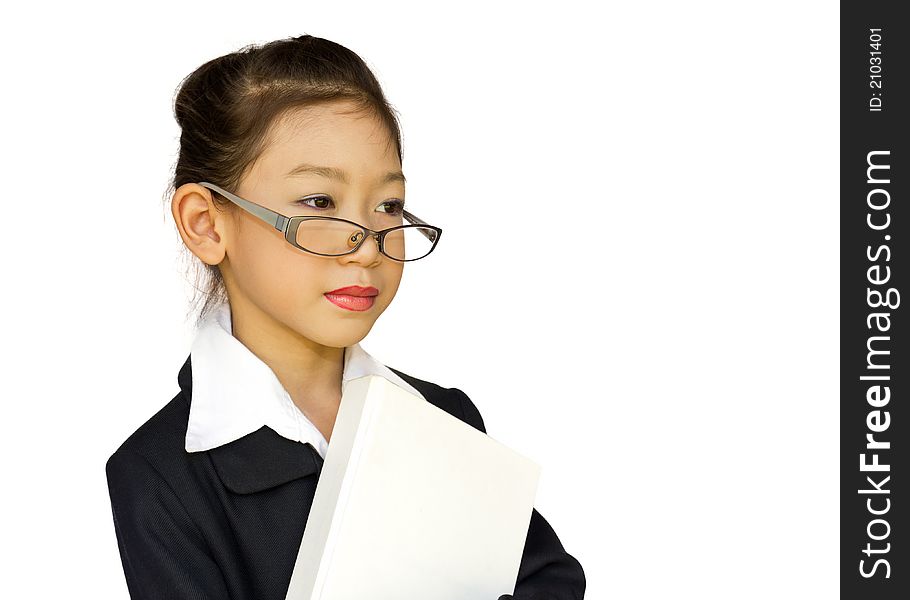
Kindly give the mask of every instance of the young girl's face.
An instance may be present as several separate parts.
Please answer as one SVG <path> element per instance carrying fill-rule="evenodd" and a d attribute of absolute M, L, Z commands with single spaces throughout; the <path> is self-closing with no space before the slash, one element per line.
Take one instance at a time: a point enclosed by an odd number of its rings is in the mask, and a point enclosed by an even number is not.
<path fill-rule="evenodd" d="M 244 328 L 295 334 L 324 346 L 345 347 L 361 341 L 396 295 L 404 265 L 379 253 L 376 239 L 368 236 L 355 253 L 334 257 L 317 256 L 291 246 L 275 228 L 233 206 L 224 228 L 225 259 L 220 263 L 234 316 L 241 311 Z M 275 123 L 264 152 L 234 193 L 287 216 L 335 216 L 378 230 L 388 225 L 405 198 L 405 187 L 396 148 L 382 122 L 363 113 L 342 114 L 352 106 L 341 102 L 292 111 Z M 336 289 L 353 285 L 378 289 L 371 308 L 351 311 L 332 302 L 324 295 Z M 303 164 L 323 169 L 299 169 Z"/>

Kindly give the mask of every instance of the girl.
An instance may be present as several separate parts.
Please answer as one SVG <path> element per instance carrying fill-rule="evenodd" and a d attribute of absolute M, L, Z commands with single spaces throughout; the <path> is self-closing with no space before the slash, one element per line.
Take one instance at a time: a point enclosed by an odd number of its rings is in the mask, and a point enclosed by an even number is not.
<path fill-rule="evenodd" d="M 480 413 L 464 392 L 419 379 L 375 361 L 359 344 L 395 296 L 405 262 L 428 257 L 441 237 L 441 230 L 406 210 L 398 122 L 373 74 L 357 54 L 331 41 L 307 35 L 240 50 L 205 63 L 181 82 L 174 111 L 182 132 L 172 188 L 172 215 L 185 246 L 204 266 L 210 280 L 192 348 L 177 376 L 180 392 L 122 443 L 105 464 L 116 535 L 131 598 L 284 600 L 346 381 L 367 374 L 381 375 L 485 433 Z M 548 522 L 534 508 L 513 596 L 518 600 L 577 600 L 584 596 L 585 578 L 581 565 L 564 548 Z"/>

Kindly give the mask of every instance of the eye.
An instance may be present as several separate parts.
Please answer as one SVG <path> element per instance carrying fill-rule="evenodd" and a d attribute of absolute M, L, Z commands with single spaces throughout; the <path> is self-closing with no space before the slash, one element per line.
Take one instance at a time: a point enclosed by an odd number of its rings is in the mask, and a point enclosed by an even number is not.
<path fill-rule="evenodd" d="M 306 197 L 295 201 L 295 205 L 305 206 L 321 210 L 326 210 L 334 206 L 334 202 L 330 196 L 320 194 Z M 380 211 L 387 214 L 398 215 L 403 214 L 404 201 L 399 199 L 390 199 L 380 204 Z"/>
<path fill-rule="evenodd" d="M 397 215 L 402 214 L 404 205 L 404 201 L 399 199 L 392 199 L 383 203 L 381 206 L 386 206 L 387 208 L 384 212 L 390 214 Z"/>
<path fill-rule="evenodd" d="M 294 204 L 320 209 L 327 209 L 329 206 L 308 204 L 310 201 L 323 203 L 328 202 L 334 204 L 333 200 L 329 196 L 323 195 L 316 195 L 310 196 L 297 200 Z"/>

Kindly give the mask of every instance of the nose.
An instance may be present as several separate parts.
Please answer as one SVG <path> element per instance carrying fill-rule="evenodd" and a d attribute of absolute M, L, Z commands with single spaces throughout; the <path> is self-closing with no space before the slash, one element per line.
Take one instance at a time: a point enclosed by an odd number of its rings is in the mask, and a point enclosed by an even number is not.
<path fill-rule="evenodd" d="M 374 234 L 368 232 L 365 237 L 372 238 L 372 242 L 368 239 L 359 239 L 359 245 L 356 251 L 339 257 L 346 260 L 356 260 L 367 264 L 371 264 L 377 261 L 381 254 L 379 251 L 379 234 Z M 356 234 L 353 234 L 351 239 L 354 239 Z"/>

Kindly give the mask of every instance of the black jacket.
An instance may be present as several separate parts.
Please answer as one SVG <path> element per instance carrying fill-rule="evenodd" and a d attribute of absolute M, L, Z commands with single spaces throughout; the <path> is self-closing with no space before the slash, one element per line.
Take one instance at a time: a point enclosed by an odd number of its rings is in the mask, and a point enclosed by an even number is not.
<path fill-rule="evenodd" d="M 192 389 L 190 356 L 178 372 L 179 393 L 121 444 L 105 464 L 116 536 L 131 599 L 284 600 L 323 462 L 313 446 L 284 438 L 267 426 L 225 445 L 207 451 L 188 453 L 184 447 Z M 581 564 L 566 551 L 548 522 L 534 508 L 514 593 L 516 600 L 582 600 L 586 582 Z M 445 388 L 391 369 L 435 405 L 485 433 L 485 427 L 479 411 L 465 393 L 456 388 Z"/>

